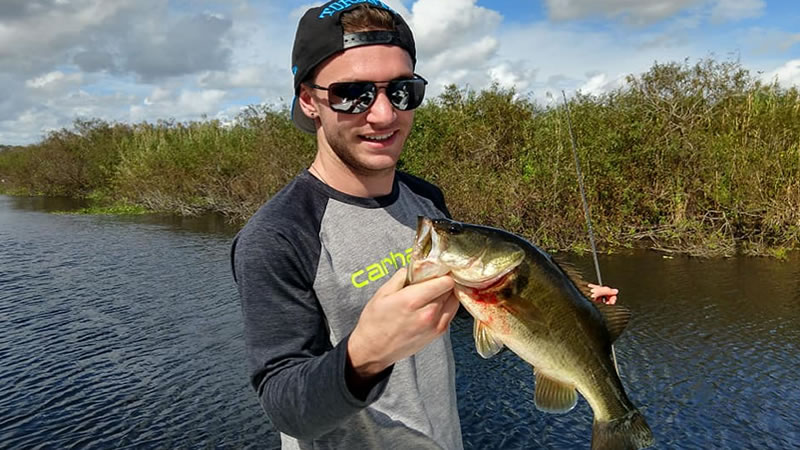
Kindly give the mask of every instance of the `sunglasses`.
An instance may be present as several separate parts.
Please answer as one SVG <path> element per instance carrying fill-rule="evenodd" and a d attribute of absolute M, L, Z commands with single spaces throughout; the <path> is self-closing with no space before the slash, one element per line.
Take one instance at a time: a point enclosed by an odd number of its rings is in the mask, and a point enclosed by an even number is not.
<path fill-rule="evenodd" d="M 367 111 L 375 101 L 380 87 L 384 87 L 390 103 L 399 110 L 403 111 L 412 110 L 418 107 L 424 99 L 425 87 L 428 82 L 420 76 L 415 74 L 413 78 L 392 80 L 385 82 L 360 81 L 354 82 L 340 82 L 332 83 L 327 87 L 320 86 L 312 83 L 307 84 L 312 88 L 327 91 L 330 108 L 335 111 L 348 114 L 357 114 Z M 381 84 L 386 86 L 377 86 Z"/>

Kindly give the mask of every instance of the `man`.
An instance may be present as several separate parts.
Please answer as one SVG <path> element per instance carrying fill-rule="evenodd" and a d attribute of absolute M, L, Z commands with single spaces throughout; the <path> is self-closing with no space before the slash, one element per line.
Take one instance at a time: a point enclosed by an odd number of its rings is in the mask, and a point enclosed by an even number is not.
<path fill-rule="evenodd" d="M 282 448 L 462 448 L 455 393 L 455 372 L 448 327 L 458 308 L 449 275 L 406 287 L 403 283 L 418 216 L 449 217 L 441 191 L 429 183 L 394 169 L 412 125 L 415 108 L 422 102 L 427 81 L 414 74 L 416 56 L 413 35 L 402 18 L 379 0 L 337 0 L 306 11 L 298 26 L 292 57 L 295 93 L 292 116 L 297 126 L 316 135 L 318 149 L 314 162 L 264 205 L 235 238 L 231 259 L 242 302 L 248 362 L 252 383 L 269 418 L 281 434 Z"/>

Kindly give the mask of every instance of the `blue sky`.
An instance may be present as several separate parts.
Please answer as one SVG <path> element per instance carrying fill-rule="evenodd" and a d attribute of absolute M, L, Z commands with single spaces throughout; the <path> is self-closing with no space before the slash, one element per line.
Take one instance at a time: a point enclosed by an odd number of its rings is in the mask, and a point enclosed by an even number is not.
<path fill-rule="evenodd" d="M 232 121 L 243 106 L 258 103 L 284 107 L 292 98 L 289 62 L 294 30 L 301 13 L 314 2 L 287 0 L 3 0 L 0 4 L 0 144 L 27 144 L 40 140 L 48 131 L 70 126 L 75 118 L 95 118 L 124 122 L 156 121 L 160 119 L 199 120 L 204 117 Z M 600 93 L 622 86 L 626 75 L 647 71 L 655 61 L 695 61 L 712 55 L 719 60 L 737 60 L 756 77 L 788 86 L 800 86 L 800 8 L 796 0 L 541 0 L 384 0 L 403 14 L 415 32 L 419 55 L 418 71 L 431 81 L 429 97 L 436 96 L 447 83 L 480 90 L 494 82 L 542 102 L 550 101 L 547 93 L 569 92 Z"/>

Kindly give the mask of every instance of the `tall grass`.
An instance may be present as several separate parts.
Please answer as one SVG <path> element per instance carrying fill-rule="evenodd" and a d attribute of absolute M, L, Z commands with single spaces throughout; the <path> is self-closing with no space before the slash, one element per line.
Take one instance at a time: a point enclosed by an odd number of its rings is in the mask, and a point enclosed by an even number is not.
<path fill-rule="evenodd" d="M 707 254 L 762 253 L 800 247 L 800 100 L 797 90 L 759 82 L 737 63 L 708 61 L 656 64 L 645 74 L 629 77 L 625 86 L 601 96 L 578 95 L 569 102 L 595 228 L 602 248 L 638 245 Z M 84 197 L 188 214 L 217 211 L 240 223 L 314 158 L 314 139 L 294 128 L 286 111 L 252 107 L 231 127 L 215 121 L 180 123 L 167 121 L 129 125 L 92 121 L 76 122 L 72 129 L 48 134 L 39 144 L 0 152 L 0 189 L 20 193 Z M 442 186 L 454 216 L 465 221 L 495 225 L 521 234 L 550 249 L 583 248 L 587 241 L 564 109 L 558 101 L 546 107 L 498 86 L 478 92 L 452 87 L 417 110 L 415 126 L 399 166 Z"/>
<path fill-rule="evenodd" d="M 272 111 L 253 107 L 244 113 L 236 125 L 228 127 L 222 126 L 218 121 L 198 122 L 185 124 L 170 122 L 134 125 L 130 136 L 122 141 L 121 159 L 113 185 L 114 196 L 124 202 L 141 205 L 154 210 L 176 211 L 188 215 L 211 211 L 221 212 L 238 221 L 245 219 L 305 165 L 310 161 L 314 153 L 313 139 L 293 128 L 286 111 Z"/>

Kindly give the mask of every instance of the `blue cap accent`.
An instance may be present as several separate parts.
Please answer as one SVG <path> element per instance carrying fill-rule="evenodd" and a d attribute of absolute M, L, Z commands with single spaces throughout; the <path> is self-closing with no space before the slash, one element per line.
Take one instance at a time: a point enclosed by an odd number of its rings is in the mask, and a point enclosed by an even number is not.
<path fill-rule="evenodd" d="M 298 69 L 298 65 L 297 67 L 296 65 L 292 67 L 292 74 L 295 75 L 296 75 Z"/>
<path fill-rule="evenodd" d="M 333 16 L 338 12 L 343 10 L 351 6 L 363 3 L 367 3 L 373 6 L 389 10 L 390 11 L 395 12 L 393 9 L 380 0 L 334 0 L 322 6 L 324 8 L 318 17 L 320 19 Z"/>

